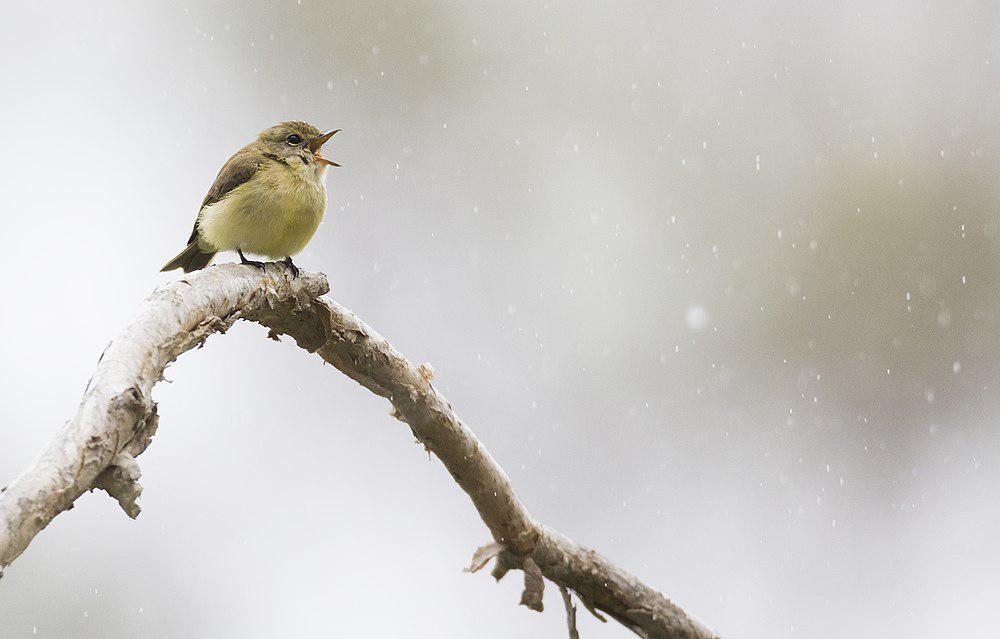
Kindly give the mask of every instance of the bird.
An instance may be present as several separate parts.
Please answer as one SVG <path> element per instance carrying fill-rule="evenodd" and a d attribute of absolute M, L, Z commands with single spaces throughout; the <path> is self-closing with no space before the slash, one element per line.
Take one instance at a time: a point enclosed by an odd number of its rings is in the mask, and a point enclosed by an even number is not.
<path fill-rule="evenodd" d="M 247 259 L 244 252 L 282 261 L 297 278 L 300 271 L 291 259 L 308 244 L 323 219 L 327 201 L 325 182 L 327 167 L 340 167 L 336 163 L 321 156 L 321 147 L 341 129 L 324 132 L 310 124 L 300 121 L 285 121 L 265 129 L 255 140 L 238 151 L 224 164 L 202 203 L 186 247 L 162 267 L 161 273 L 181 268 L 186 273 L 207 267 L 219 251 L 236 251 L 242 263 L 264 269 L 266 263 Z"/>

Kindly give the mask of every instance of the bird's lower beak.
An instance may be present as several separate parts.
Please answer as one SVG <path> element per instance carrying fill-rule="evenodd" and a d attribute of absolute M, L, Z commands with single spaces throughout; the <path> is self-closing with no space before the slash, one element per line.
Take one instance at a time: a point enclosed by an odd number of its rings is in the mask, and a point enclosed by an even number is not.
<path fill-rule="evenodd" d="M 320 155 L 320 149 L 330 138 L 340 131 L 340 129 L 336 129 L 325 132 L 311 139 L 306 143 L 306 147 L 314 154 L 317 161 L 322 164 L 330 166 L 340 166 L 340 165 L 324 158 Z"/>

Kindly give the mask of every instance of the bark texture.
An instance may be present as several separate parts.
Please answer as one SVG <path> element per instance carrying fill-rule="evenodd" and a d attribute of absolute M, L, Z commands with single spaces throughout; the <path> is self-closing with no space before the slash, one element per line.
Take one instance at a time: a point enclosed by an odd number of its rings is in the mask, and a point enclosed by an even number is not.
<path fill-rule="evenodd" d="M 130 517 L 139 515 L 140 473 L 136 458 L 148 445 L 157 425 L 156 407 L 150 394 L 168 364 L 218 331 L 223 333 L 239 318 L 268 326 L 271 336 L 290 335 L 301 348 L 316 354 L 369 390 L 391 401 L 394 416 L 408 424 L 416 438 L 441 460 L 453 478 L 469 496 L 495 541 L 475 551 L 469 571 L 476 571 L 495 559 L 494 578 L 501 579 L 510 569 L 522 570 L 526 583 L 521 603 L 540 612 L 545 578 L 577 595 L 586 608 L 603 621 L 602 611 L 643 638 L 704 639 L 716 636 L 668 599 L 598 554 L 535 521 L 514 492 L 508 477 L 432 383 L 433 369 L 428 365 L 415 366 L 349 310 L 323 296 L 329 291 L 325 275 L 305 272 L 295 279 L 285 267 L 271 263 L 264 271 L 249 266 L 230 264 L 209 268 L 158 290 L 147 300 L 123 333 L 106 348 L 88 385 L 77 413 L 34 464 L 0 493 L 0 571 L 7 567 L 55 516 L 68 509 L 83 492 L 99 487 L 115 498 Z M 571 632 L 576 632 L 574 613 Z"/>

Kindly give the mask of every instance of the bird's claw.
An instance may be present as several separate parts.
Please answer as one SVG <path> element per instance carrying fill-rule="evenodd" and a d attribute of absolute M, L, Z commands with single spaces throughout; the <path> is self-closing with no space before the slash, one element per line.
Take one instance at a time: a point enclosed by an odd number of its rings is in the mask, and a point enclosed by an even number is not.
<path fill-rule="evenodd" d="M 254 266 L 262 270 L 262 271 L 266 271 L 266 263 L 259 261 L 248 260 L 240 249 L 237 249 L 237 252 L 241 260 L 241 264 Z"/>
<path fill-rule="evenodd" d="M 244 258 L 241 260 L 241 264 L 253 266 L 258 268 L 262 270 L 262 271 L 266 271 L 266 263 L 260 261 L 256 261 L 250 260 Z"/>
<path fill-rule="evenodd" d="M 283 260 L 281 260 L 281 263 L 288 267 L 291 271 L 294 279 L 299 277 L 300 270 L 293 262 L 291 257 L 287 257 Z"/>

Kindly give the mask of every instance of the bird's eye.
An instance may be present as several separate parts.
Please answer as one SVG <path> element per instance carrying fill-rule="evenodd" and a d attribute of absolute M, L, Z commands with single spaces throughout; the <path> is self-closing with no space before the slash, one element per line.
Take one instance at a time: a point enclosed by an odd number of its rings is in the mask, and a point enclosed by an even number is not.
<path fill-rule="evenodd" d="M 300 135 L 293 133 L 286 138 L 287 143 L 293 145 L 297 145 L 301 143 L 302 139 Z"/>

